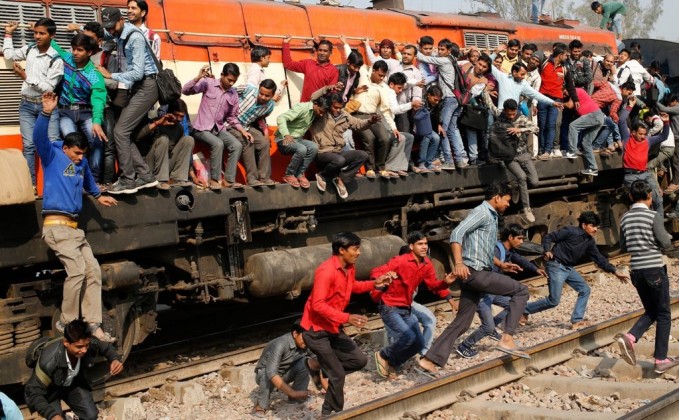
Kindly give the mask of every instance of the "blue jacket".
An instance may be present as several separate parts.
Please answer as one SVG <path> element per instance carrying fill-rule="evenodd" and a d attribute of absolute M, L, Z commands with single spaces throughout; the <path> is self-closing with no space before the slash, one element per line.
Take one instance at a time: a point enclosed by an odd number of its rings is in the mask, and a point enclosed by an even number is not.
<path fill-rule="evenodd" d="M 51 142 L 48 137 L 49 116 L 41 112 L 36 122 L 33 135 L 33 140 L 40 158 L 44 173 L 43 215 L 48 214 L 62 214 L 76 218 L 82 210 L 82 193 L 83 189 L 97 199 L 101 194 L 92 175 L 86 157 L 78 164 L 73 163 L 67 155 L 62 151 L 63 141 L 57 141 Z"/>

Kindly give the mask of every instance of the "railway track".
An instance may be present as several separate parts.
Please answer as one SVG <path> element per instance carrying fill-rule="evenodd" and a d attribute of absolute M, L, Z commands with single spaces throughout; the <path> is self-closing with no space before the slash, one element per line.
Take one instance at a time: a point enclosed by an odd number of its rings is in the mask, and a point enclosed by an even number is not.
<path fill-rule="evenodd" d="M 182 381 L 218 371 L 227 366 L 236 366 L 257 361 L 265 345 L 261 344 L 221 354 L 189 361 L 175 366 L 171 366 L 120 379 L 114 379 L 99 385 L 93 390 L 95 401 L 102 401 L 106 399 L 122 397 L 163 385 L 170 381 Z M 507 362 L 507 358 L 499 358 L 467 370 L 463 376 L 468 378 L 463 390 L 479 393 L 484 391 L 469 385 L 481 380 L 475 374 L 483 372 L 484 367 L 490 363 L 501 371 Z M 364 409 L 372 418 L 372 410 L 377 409 L 373 404 L 389 407 L 382 397 L 374 402 L 345 411 L 337 418 L 361 417 Z M 584 345 L 590 342 L 598 343 L 602 342 L 600 338 L 587 338 L 595 327 L 567 335 L 577 342 L 583 342 L 583 346 L 579 346 L 581 352 L 589 348 Z M 360 331 L 353 327 L 347 327 L 346 332 L 352 336 L 383 328 L 380 316 L 374 316 L 369 319 L 368 326 Z M 408 390 L 408 396 L 418 388 L 425 396 L 428 389 L 435 390 L 434 383 L 453 380 L 444 378 L 423 385 L 423 389 L 419 387 Z M 433 312 L 441 311 L 450 313 L 450 304 L 437 302 L 428 305 Z M 547 280 L 541 277 L 524 280 L 531 288 L 545 285 Z M 584 274 L 594 272 L 597 268 L 592 264 L 584 264 L 577 268 Z M 628 255 L 622 254 L 610 259 L 614 264 L 621 265 L 628 260 Z M 514 365 L 512 360 L 511 365 L 518 372 L 523 372 L 527 366 Z M 541 366 L 535 357 L 530 361 L 531 369 Z M 400 415 L 407 411 L 411 411 L 416 404 L 409 402 L 405 404 L 412 409 L 399 411 Z M 536 352 L 549 344 L 546 343 L 531 349 Z M 497 381 L 500 376 L 492 373 L 490 377 Z M 627 315 L 633 324 L 635 315 Z M 385 399 L 392 401 L 399 393 Z M 516 376 L 506 381 L 515 380 L 522 376 Z M 382 418 L 396 418 L 389 414 Z M 448 391 L 443 394 L 458 395 Z M 625 327 L 619 326 L 618 332 Z M 450 405 L 453 401 L 442 405 Z M 377 412 L 387 408 L 380 408 Z M 678 301 L 673 305 L 679 305 Z"/>

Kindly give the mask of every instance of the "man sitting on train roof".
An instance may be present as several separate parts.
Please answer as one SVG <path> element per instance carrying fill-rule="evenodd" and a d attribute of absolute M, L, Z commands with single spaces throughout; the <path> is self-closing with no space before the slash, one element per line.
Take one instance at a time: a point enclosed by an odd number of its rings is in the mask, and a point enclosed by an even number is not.
<path fill-rule="evenodd" d="M 270 341 L 263 350 L 255 369 L 256 380 L 259 387 L 256 396 L 256 403 L 252 413 L 259 418 L 265 416 L 270 404 L 271 393 L 274 387 L 286 395 L 291 402 L 304 402 L 311 394 L 308 387 L 311 372 L 314 376 L 315 382 L 319 388 L 327 389 L 327 379 L 320 376 L 320 365 L 317 359 L 309 357 L 302 334 L 304 330 L 297 320 L 292 326 L 291 331 Z"/>
<path fill-rule="evenodd" d="M 285 69 L 304 74 L 303 86 L 300 99 L 300 102 L 309 102 L 313 93 L 322 88 L 329 85 L 336 85 L 339 79 L 339 74 L 337 68 L 330 62 L 333 46 L 331 42 L 327 40 L 321 40 L 318 44 L 316 52 L 316 60 L 309 59 L 305 59 L 298 61 L 293 61 L 290 50 L 290 43 L 291 37 L 287 36 L 283 41 L 283 45 L 282 58 Z"/>
<path fill-rule="evenodd" d="M 346 199 L 349 195 L 346 185 L 352 183 L 358 171 L 368 158 L 368 154 L 364 151 L 360 150 L 347 149 L 344 133 L 349 130 L 361 130 L 368 126 L 377 122 L 381 119 L 379 115 L 373 115 L 369 120 L 359 119 L 354 117 L 343 109 L 344 104 L 341 94 L 333 91 L 328 97 L 329 101 L 329 108 L 324 115 L 315 119 L 311 125 L 309 131 L 312 140 L 318 144 L 319 149 L 316 158 L 316 166 L 320 169 L 316 175 L 317 187 L 321 192 L 325 192 L 327 183 L 332 181 L 341 199 Z M 332 90 L 333 86 L 328 86 L 325 90 Z"/>
<path fill-rule="evenodd" d="M 100 267 L 85 237 L 84 231 L 78 228 L 78 216 L 82 209 L 82 190 L 93 196 L 101 205 L 108 206 L 116 205 L 117 201 L 113 197 L 102 196 L 90 171 L 85 155 L 88 148 L 88 141 L 82 134 L 75 132 L 67 135 L 63 141 L 50 141 L 47 134 L 50 115 L 57 106 L 57 98 L 54 93 L 48 92 L 43 95 L 42 111 L 37 121 L 33 135 L 44 172 L 45 186 L 43 200 L 43 238 L 47 244 L 55 253 L 66 270 L 60 319 L 57 325 L 57 330 L 63 330 L 63 326 L 78 318 L 80 313 L 97 339 L 111 342 L 115 340 L 101 328 L 102 314 L 101 286 L 102 280 Z"/>
<path fill-rule="evenodd" d="M 95 358 L 104 357 L 110 362 L 110 375 L 118 375 L 123 369 L 123 364 L 113 345 L 99 341 L 92 334 L 86 323 L 80 320 L 74 320 L 65 326 L 63 340 L 48 342 L 39 355 L 32 375 L 26 384 L 24 392 L 25 399 L 29 408 L 45 418 L 51 420 L 63 420 L 67 418 L 62 410 L 61 401 L 65 402 L 80 420 L 96 420 L 99 413 L 92 396 L 92 387 L 85 371 L 95 364 Z"/>

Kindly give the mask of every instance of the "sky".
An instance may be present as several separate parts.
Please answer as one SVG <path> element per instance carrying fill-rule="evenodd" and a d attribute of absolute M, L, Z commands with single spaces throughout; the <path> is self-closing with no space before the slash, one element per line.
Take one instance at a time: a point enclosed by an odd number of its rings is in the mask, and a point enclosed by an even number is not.
<path fill-rule="evenodd" d="M 467 0 L 405 0 L 405 9 L 416 10 L 425 10 L 439 12 L 468 12 L 472 11 L 471 1 Z M 675 4 L 675 0 L 664 0 L 665 9 L 657 22 L 656 27 L 651 33 L 651 38 L 661 38 L 672 41 L 679 42 L 679 31 L 673 30 L 673 26 L 679 21 L 679 7 L 669 7 L 669 4 Z M 366 8 L 372 5 L 371 1 L 367 0 L 339 0 L 341 4 L 361 8 Z M 317 0 L 302 0 L 302 2 L 312 4 L 317 3 Z M 641 4 L 650 4 L 650 1 L 641 0 Z M 547 8 L 551 0 L 547 0 L 545 6 Z"/>

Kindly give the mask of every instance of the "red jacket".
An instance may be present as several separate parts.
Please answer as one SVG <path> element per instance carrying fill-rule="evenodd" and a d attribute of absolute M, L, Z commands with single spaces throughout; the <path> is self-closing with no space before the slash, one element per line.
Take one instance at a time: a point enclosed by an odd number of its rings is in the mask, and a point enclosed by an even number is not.
<path fill-rule="evenodd" d="M 442 298 L 447 298 L 450 294 L 448 288 L 448 284 L 443 281 L 437 280 L 435 271 L 432 263 L 426 256 L 423 260 L 422 263 L 418 264 L 412 252 L 392 258 L 392 259 L 384 265 L 374 268 L 371 272 L 371 278 L 376 278 L 388 272 L 393 271 L 398 275 L 381 295 L 381 300 L 384 304 L 390 306 L 411 307 L 414 293 L 423 280 L 431 291 L 437 294 Z M 378 293 L 371 293 L 371 297 L 379 302 L 380 296 Z"/>
<path fill-rule="evenodd" d="M 348 322 L 349 313 L 343 312 L 350 300 L 352 293 L 365 293 L 374 289 L 374 281 L 355 281 L 355 265 L 348 265 L 343 269 L 337 255 L 323 262 L 317 269 L 314 276 L 314 286 L 305 306 L 301 324 L 303 328 L 318 331 L 327 331 L 334 334 L 339 333 L 339 327 L 344 323 Z"/>
<path fill-rule="evenodd" d="M 316 91 L 326 86 L 336 84 L 339 79 L 339 73 L 336 67 L 329 62 L 320 65 L 316 60 L 306 59 L 299 61 L 293 61 L 291 56 L 289 43 L 285 42 L 283 45 L 283 53 L 282 55 L 284 68 L 296 72 L 304 74 L 304 79 L 300 102 L 309 102 L 312 94 Z"/>
<path fill-rule="evenodd" d="M 543 64 L 540 74 L 541 74 L 542 82 L 539 92 L 551 98 L 563 99 L 563 89 L 565 87 L 573 101 L 578 103 L 578 99 L 572 77 L 569 71 L 561 64 L 555 66 L 551 58 Z"/>

